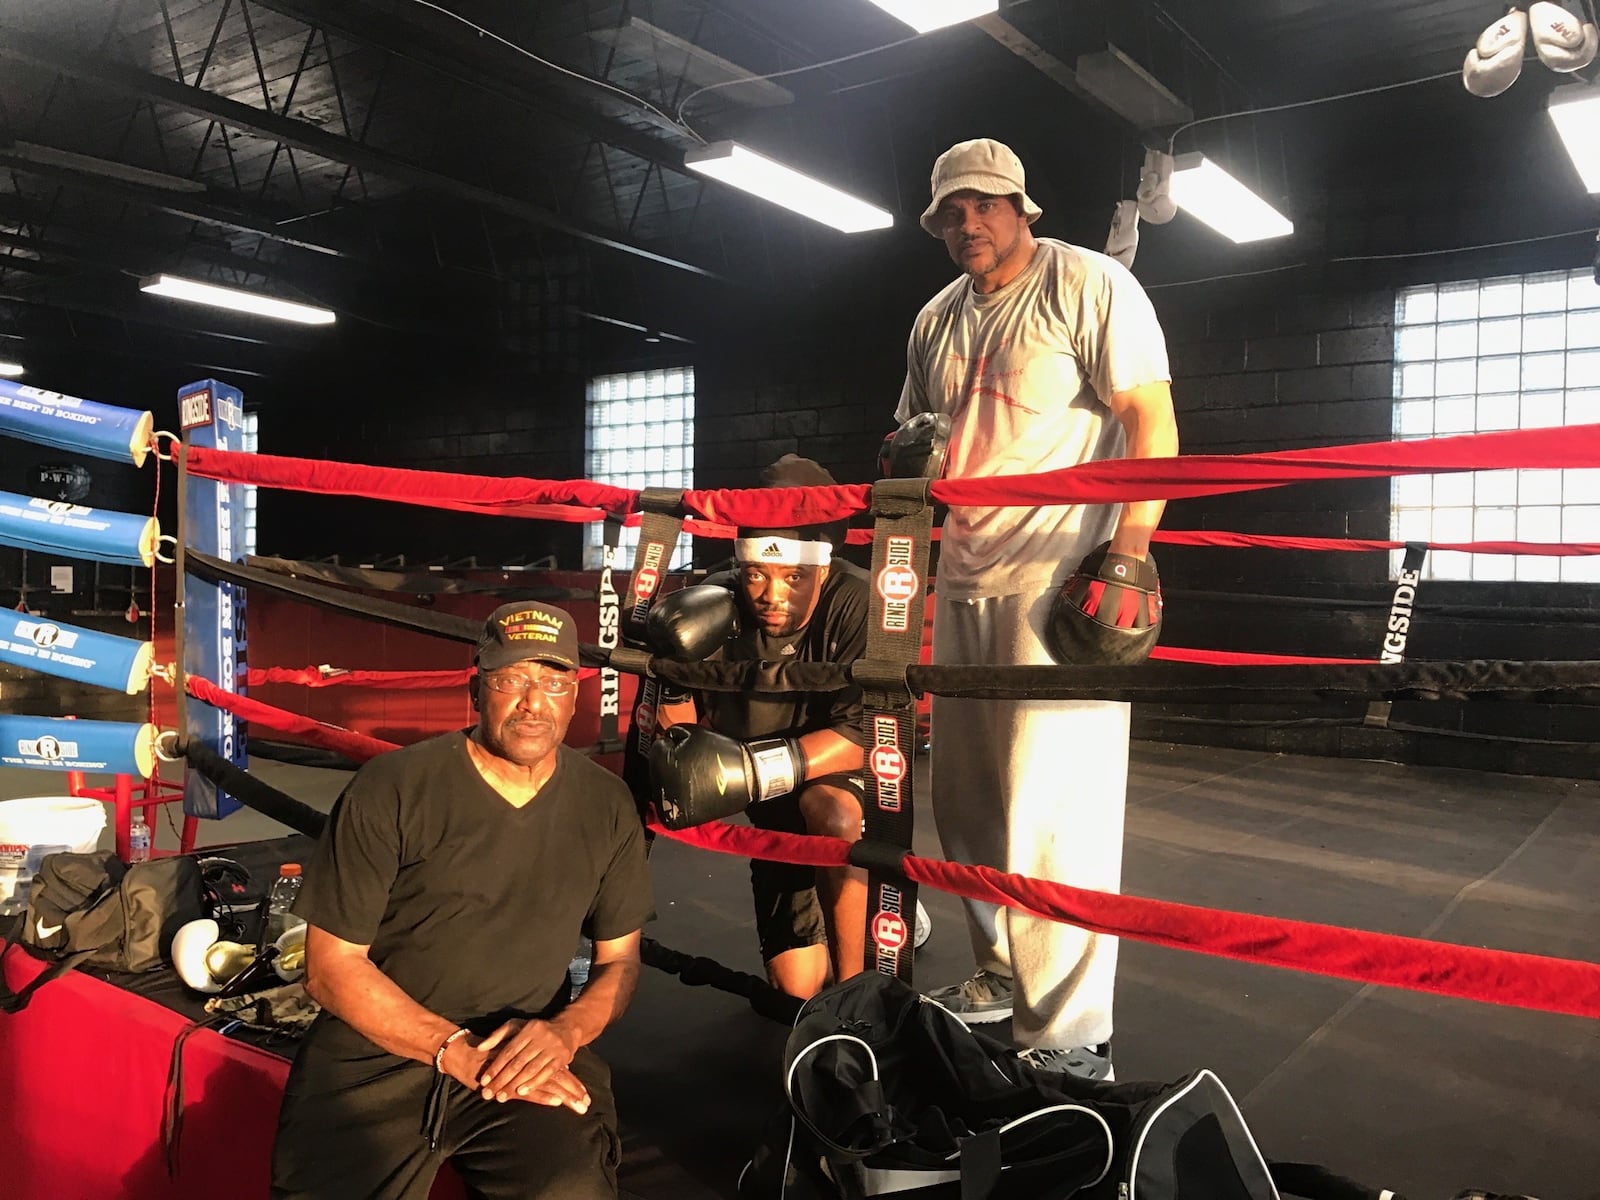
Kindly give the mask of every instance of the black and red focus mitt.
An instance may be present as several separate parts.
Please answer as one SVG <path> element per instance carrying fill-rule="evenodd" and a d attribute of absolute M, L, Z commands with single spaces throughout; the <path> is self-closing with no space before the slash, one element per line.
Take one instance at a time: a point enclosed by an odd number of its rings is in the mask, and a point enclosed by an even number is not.
<path fill-rule="evenodd" d="M 1045 634 L 1046 647 L 1057 662 L 1066 665 L 1131 665 L 1146 661 L 1157 642 L 1162 618 L 1162 602 L 1159 578 L 1154 560 L 1112 553 L 1108 541 L 1087 555 L 1057 593 L 1048 616 Z"/>

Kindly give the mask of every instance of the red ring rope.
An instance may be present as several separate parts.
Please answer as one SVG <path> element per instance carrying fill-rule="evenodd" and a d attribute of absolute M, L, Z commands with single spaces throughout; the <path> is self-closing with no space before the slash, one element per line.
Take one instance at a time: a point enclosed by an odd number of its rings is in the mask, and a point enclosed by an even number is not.
<path fill-rule="evenodd" d="M 1107 460 L 1040 474 L 936 480 L 931 486 L 932 498 L 944 504 L 995 506 L 1116 502 L 1160 498 L 1173 499 L 1262 489 L 1309 481 L 1513 468 L 1600 468 L 1600 423 L 1406 441 L 1376 442 L 1268 453 Z M 552 481 L 378 467 L 193 447 L 188 460 L 190 472 L 203 478 L 318 493 L 352 495 L 490 515 L 519 515 L 575 521 L 592 521 L 595 508 L 624 515 L 637 507 L 638 492 L 587 481 Z M 729 526 L 835 522 L 868 508 L 871 488 L 865 484 L 800 488 L 688 490 L 683 501 L 688 513 Z"/>
<path fill-rule="evenodd" d="M 1386 986 L 1571 1015 L 1600 1017 L 1600 964 L 1516 952 L 1493 950 L 1083 889 L 982 867 L 907 856 L 903 861 L 907 878 L 952 894 L 1013 907 L 1098 932 L 1211 955 Z M 847 863 L 848 843 L 833 838 L 781 833 L 718 822 L 689 830 L 657 832 L 697 848 L 797 865 L 836 867 Z M 272 729 L 299 734 L 316 744 L 362 761 L 399 746 L 322 723 L 223 691 L 208 681 L 191 675 L 187 681 L 190 695 Z"/>

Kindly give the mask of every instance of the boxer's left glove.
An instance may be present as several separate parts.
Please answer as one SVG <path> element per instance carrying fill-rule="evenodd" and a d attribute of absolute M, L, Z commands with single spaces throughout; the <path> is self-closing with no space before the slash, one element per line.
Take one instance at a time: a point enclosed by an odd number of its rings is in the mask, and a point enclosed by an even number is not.
<path fill-rule="evenodd" d="M 1055 596 L 1046 624 L 1045 641 L 1050 654 L 1059 663 L 1070 665 L 1130 665 L 1145 661 L 1158 641 L 1162 614 L 1160 583 L 1154 560 L 1111 553 L 1107 541 L 1086 556 Z"/>
<path fill-rule="evenodd" d="M 670 830 L 699 825 L 744 811 L 749 805 L 789 793 L 805 780 L 806 756 L 795 738 L 771 738 L 742 742 L 702 727 L 676 725 L 664 732 L 651 746 L 649 761 L 652 797 L 663 825 Z"/>

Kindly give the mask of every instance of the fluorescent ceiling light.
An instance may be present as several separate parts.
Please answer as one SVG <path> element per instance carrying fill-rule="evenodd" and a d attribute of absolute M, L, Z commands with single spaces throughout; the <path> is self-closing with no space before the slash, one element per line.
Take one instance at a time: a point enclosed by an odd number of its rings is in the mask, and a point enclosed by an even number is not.
<path fill-rule="evenodd" d="M 1000 0 L 871 0 L 875 5 L 922 33 L 955 24 L 998 11 Z"/>
<path fill-rule="evenodd" d="M 1600 87 L 1578 84 L 1558 87 L 1550 96 L 1548 112 L 1587 191 L 1600 194 Z"/>
<path fill-rule="evenodd" d="M 1170 184 L 1170 196 L 1173 202 L 1236 243 L 1286 236 L 1293 232 L 1293 224 L 1270 205 L 1216 164 L 1198 152 L 1175 157 Z"/>
<path fill-rule="evenodd" d="M 11 377 L 19 377 L 25 373 L 24 367 L 18 363 L 6 361 L 0 361 L 0 376 Z"/>
<path fill-rule="evenodd" d="M 139 286 L 142 292 L 271 318 L 312 325 L 333 324 L 337 315 L 331 310 L 262 296 L 249 292 L 163 274 L 144 278 Z"/>
<path fill-rule="evenodd" d="M 732 141 L 719 141 L 688 152 L 685 157 L 686 167 L 847 233 L 886 228 L 893 226 L 893 216 L 886 211 L 792 169 Z"/>

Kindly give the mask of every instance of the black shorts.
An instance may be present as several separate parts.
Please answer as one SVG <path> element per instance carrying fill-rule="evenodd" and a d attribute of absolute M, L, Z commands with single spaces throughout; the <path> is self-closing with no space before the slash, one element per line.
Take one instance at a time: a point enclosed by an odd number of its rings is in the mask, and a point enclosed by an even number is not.
<path fill-rule="evenodd" d="M 816 890 L 816 868 L 752 859 L 750 871 L 758 938 L 763 962 L 787 951 L 826 943 L 827 937 L 822 906 Z M 797 792 L 751 806 L 746 812 L 753 826 L 783 832 L 806 834 Z M 828 784 L 843 787 L 854 794 L 859 804 L 865 804 L 864 780 L 858 773 L 841 773 L 808 781 L 807 785 Z"/>

